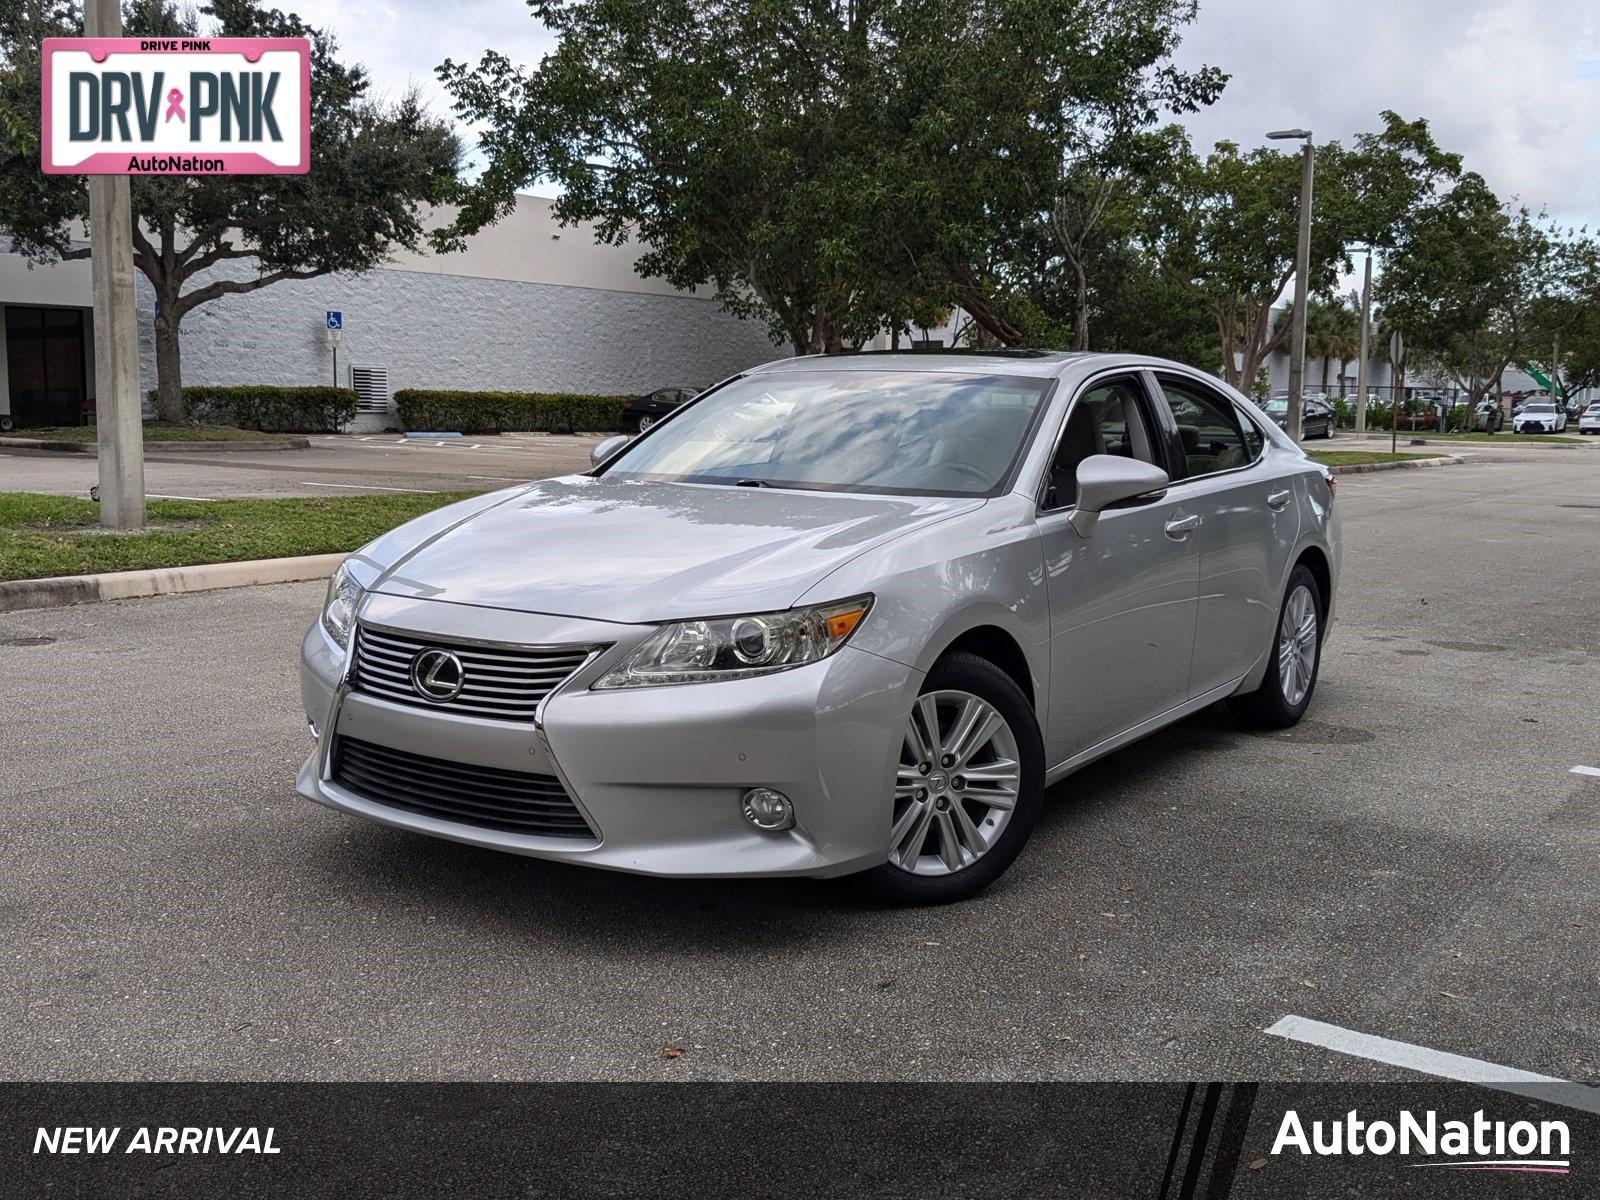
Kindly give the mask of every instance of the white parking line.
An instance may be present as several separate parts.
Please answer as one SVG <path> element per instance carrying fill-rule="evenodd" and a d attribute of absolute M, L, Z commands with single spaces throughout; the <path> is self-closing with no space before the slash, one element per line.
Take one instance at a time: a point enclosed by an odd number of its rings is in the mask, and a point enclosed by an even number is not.
<path fill-rule="evenodd" d="M 420 489 L 384 487 L 373 485 L 355 485 L 301 481 L 301 486 L 308 486 L 363 491 L 379 491 L 418 494 L 438 494 L 436 489 Z"/>
<path fill-rule="evenodd" d="M 1600 768 L 1592 766 L 1577 765 L 1570 768 L 1570 773 L 1587 776 L 1600 777 Z"/>
<path fill-rule="evenodd" d="M 217 498 L 146 493 L 149 499 L 162 499 L 184 501 L 213 502 Z"/>
<path fill-rule="evenodd" d="M 1600 1087 L 1590 1086 L 1352 1030 L 1290 1014 L 1264 1031 L 1268 1034 L 1341 1053 L 1426 1074 L 1529 1097 L 1600 1115 Z"/>

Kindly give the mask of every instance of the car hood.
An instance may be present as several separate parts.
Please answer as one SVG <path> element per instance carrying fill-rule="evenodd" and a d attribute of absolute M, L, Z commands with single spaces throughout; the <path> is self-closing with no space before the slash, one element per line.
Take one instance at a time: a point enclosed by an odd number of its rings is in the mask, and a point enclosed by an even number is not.
<path fill-rule="evenodd" d="M 447 528 L 425 527 L 417 543 L 388 565 L 371 590 L 387 594 L 497 608 L 636 623 L 786 608 L 831 572 L 869 548 L 920 527 L 981 506 L 983 499 L 849 495 L 783 489 L 659 483 L 578 476 L 541 481 Z"/>

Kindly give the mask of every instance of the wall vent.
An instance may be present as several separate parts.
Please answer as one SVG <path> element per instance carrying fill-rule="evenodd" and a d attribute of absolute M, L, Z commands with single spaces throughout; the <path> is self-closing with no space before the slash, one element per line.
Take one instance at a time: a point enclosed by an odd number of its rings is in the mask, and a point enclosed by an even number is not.
<path fill-rule="evenodd" d="M 390 410 L 390 394 L 387 368 L 351 366 L 351 387 L 357 394 L 357 409 L 358 413 L 387 414 Z"/>

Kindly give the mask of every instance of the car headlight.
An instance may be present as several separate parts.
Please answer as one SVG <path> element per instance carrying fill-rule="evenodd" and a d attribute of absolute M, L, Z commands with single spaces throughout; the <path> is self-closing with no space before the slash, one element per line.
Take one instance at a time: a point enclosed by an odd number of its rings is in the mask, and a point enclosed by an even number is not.
<path fill-rule="evenodd" d="M 348 651 L 351 636 L 354 626 L 356 611 L 364 591 L 345 566 L 341 565 L 329 581 L 321 618 L 322 626 L 334 642 L 343 650 Z"/>
<path fill-rule="evenodd" d="M 871 595 L 829 604 L 770 613 L 670 623 L 659 628 L 619 664 L 591 686 L 597 690 L 736 679 L 762 675 L 816 662 L 831 655 L 847 641 L 871 607 Z"/>

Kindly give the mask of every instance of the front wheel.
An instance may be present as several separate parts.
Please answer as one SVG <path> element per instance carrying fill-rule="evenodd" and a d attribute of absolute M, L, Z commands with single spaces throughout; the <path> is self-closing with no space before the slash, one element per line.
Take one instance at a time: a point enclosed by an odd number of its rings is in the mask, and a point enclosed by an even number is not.
<path fill-rule="evenodd" d="M 928 675 L 904 728 L 891 817 L 888 861 L 868 874 L 877 892 L 898 903 L 943 903 L 972 897 L 999 877 L 1019 854 L 1037 822 L 1043 799 L 1043 748 L 1038 724 L 1027 698 L 1008 675 L 984 658 L 958 651 L 940 660 Z"/>
<path fill-rule="evenodd" d="M 1231 699 L 1230 704 L 1238 715 L 1250 723 L 1269 728 L 1285 728 L 1298 723 L 1309 706 L 1318 675 L 1325 604 L 1315 577 L 1302 563 L 1291 574 L 1282 604 L 1264 680 L 1255 691 Z"/>

